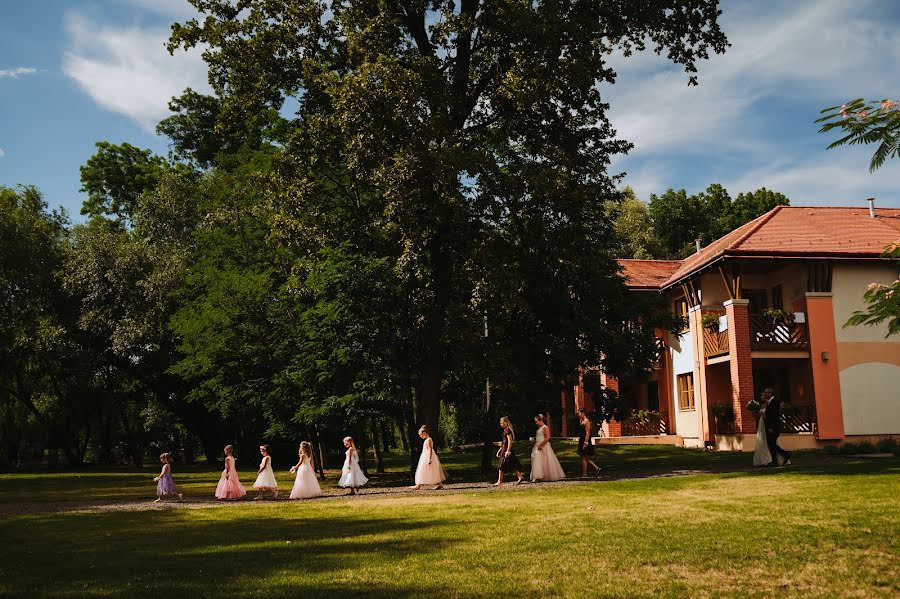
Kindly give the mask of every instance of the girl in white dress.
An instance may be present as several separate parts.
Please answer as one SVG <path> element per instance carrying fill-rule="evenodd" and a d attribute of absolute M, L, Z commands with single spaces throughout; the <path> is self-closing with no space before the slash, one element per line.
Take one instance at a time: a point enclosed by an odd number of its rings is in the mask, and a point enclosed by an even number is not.
<path fill-rule="evenodd" d="M 346 436 L 343 441 L 346 448 L 346 459 L 342 471 L 342 475 L 338 484 L 344 488 L 350 488 L 350 495 L 355 495 L 358 489 L 368 482 L 359 465 L 358 452 L 352 437 Z"/>
<path fill-rule="evenodd" d="M 550 438 L 549 428 L 545 423 L 543 415 L 539 414 L 534 419 L 537 426 L 536 439 L 531 455 L 531 481 L 558 481 L 565 479 L 565 474 L 549 442 Z"/>
<path fill-rule="evenodd" d="M 415 485 L 411 488 L 418 490 L 424 485 L 428 485 L 435 484 L 435 490 L 443 488 L 443 481 L 446 480 L 446 474 L 433 447 L 434 443 L 428 432 L 427 427 L 424 425 L 419 428 L 418 434 L 424 441 L 423 447 L 415 474 Z"/>
<path fill-rule="evenodd" d="M 313 467 L 312 450 L 310 443 L 305 441 L 300 444 L 299 453 L 299 462 L 289 470 L 292 474 L 296 472 L 296 478 L 290 495 L 290 499 L 302 499 L 320 496 L 322 492 Z"/>
<path fill-rule="evenodd" d="M 263 458 L 260 464 L 258 472 L 258 476 L 252 487 L 258 490 L 260 494 L 254 499 L 261 500 L 265 491 L 271 491 L 275 499 L 278 495 L 277 484 L 271 464 L 270 449 L 270 445 L 262 445 L 259 449 Z"/>

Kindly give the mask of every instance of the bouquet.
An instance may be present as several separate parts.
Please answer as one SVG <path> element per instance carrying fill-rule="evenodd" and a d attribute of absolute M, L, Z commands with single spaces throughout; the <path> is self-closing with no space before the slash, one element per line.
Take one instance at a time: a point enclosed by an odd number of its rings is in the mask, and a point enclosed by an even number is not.
<path fill-rule="evenodd" d="M 752 399 L 747 402 L 747 409 L 755 415 L 760 411 L 761 407 L 761 403 L 756 399 Z"/>

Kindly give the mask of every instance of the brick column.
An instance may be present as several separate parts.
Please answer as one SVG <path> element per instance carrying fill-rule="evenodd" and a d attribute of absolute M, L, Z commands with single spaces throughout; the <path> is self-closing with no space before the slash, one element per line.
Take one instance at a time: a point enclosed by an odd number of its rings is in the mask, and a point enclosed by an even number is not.
<path fill-rule="evenodd" d="M 844 429 L 842 411 L 842 402 L 837 354 L 832 293 L 818 293 L 810 292 L 806 294 L 807 317 L 810 346 L 810 353 L 816 409 L 817 433 L 819 439 L 834 439 L 839 440 L 844 438 Z"/>
<path fill-rule="evenodd" d="M 735 299 L 724 302 L 728 324 L 728 332 L 732 397 L 733 406 L 735 417 L 735 429 L 736 433 L 751 434 L 756 434 L 756 420 L 746 406 L 748 401 L 754 398 L 754 390 L 752 368 L 752 359 L 750 343 L 749 300 L 743 299 Z"/>
<path fill-rule="evenodd" d="M 613 419 L 607 422 L 605 428 L 607 436 L 612 437 L 618 437 L 622 436 L 621 423 Z M 609 389 L 618 393 L 619 391 L 618 379 L 601 372 L 601 383 L 602 387 Z M 596 428 L 603 426 L 603 422 L 595 423 Z"/>

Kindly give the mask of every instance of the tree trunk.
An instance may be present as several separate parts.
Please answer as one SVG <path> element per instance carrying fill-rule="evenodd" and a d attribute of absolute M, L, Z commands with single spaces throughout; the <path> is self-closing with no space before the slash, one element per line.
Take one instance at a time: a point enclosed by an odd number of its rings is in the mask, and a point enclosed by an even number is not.
<path fill-rule="evenodd" d="M 376 469 L 376 472 L 380 474 L 384 474 L 384 464 L 380 445 L 379 430 L 379 423 L 374 421 L 371 423 L 372 439 L 372 445 Z"/>
<path fill-rule="evenodd" d="M 381 437 L 382 445 L 382 450 L 384 454 L 388 454 L 392 448 L 393 442 L 393 431 L 387 426 L 386 422 L 382 421 L 379 426 L 380 426 Z"/>
<path fill-rule="evenodd" d="M 437 435 L 442 385 L 445 365 L 445 353 L 443 343 L 443 335 L 446 324 L 446 317 L 450 301 L 451 275 L 450 257 L 445 246 L 442 235 L 438 233 L 428 244 L 431 257 L 433 290 L 432 309 L 427 318 L 424 331 L 424 355 L 420 371 L 420 392 L 416 401 L 418 423 L 426 425 L 431 435 Z"/>
<path fill-rule="evenodd" d="M 401 447 L 403 452 L 406 453 L 410 451 L 408 436 L 404 431 L 407 426 L 405 422 L 401 421 L 396 421 L 396 427 L 400 432 L 399 439 L 400 437 Z"/>
<path fill-rule="evenodd" d="M 313 424 L 313 445 L 315 445 L 315 451 L 319 456 L 319 480 L 325 480 L 325 469 L 328 463 L 326 459 L 325 445 L 322 441 L 322 438 L 319 434 L 319 427 Z M 316 459 L 313 459 L 313 463 L 315 464 Z"/>

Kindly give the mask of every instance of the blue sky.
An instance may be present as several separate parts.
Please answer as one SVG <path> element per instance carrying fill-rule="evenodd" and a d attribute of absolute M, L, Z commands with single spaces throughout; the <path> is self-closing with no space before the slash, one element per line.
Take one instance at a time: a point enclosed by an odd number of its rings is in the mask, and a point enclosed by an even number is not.
<path fill-rule="evenodd" d="M 875 174 L 868 174 L 869 148 L 853 148 L 825 151 L 828 140 L 813 123 L 819 109 L 856 96 L 879 98 L 900 94 L 889 82 L 900 78 L 900 3 L 875 0 L 850 2 L 825 0 L 757 1 L 725 0 L 722 23 L 733 45 L 726 54 L 700 64 L 700 87 L 687 87 L 684 72 L 651 53 L 614 59 L 620 74 L 617 84 L 602 91 L 612 104 L 611 117 L 621 136 L 637 145 L 628 156 L 615 159 L 613 170 L 627 172 L 626 180 L 644 200 L 671 187 L 699 191 L 712 182 L 720 182 L 733 194 L 764 186 L 788 194 L 793 204 L 864 205 L 865 197 L 877 197 L 879 206 L 900 207 L 900 161 L 889 163 Z M 95 141 L 127 142 L 165 154 L 167 143 L 152 132 L 157 121 L 165 116 L 167 99 L 189 86 L 201 91 L 209 90 L 199 53 L 168 55 L 163 46 L 171 22 L 189 17 L 193 11 L 185 0 L 42 0 L 5 3 L 0 28 L 0 185 L 35 184 L 42 190 L 51 206 L 64 206 L 76 220 L 82 200 L 78 169 L 92 154 Z"/>

